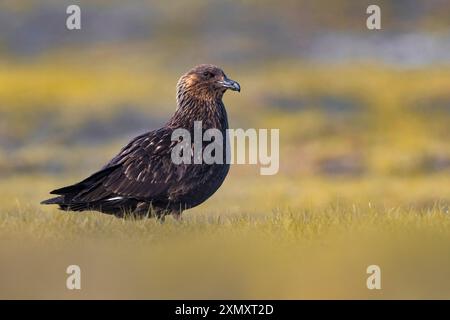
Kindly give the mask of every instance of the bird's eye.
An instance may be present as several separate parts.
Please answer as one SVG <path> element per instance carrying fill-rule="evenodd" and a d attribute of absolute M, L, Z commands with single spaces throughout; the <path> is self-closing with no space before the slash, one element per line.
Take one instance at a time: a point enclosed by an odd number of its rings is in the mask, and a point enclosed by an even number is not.
<path fill-rule="evenodd" d="M 203 74 L 203 76 L 209 79 L 213 77 L 214 77 L 213 73 L 209 72 L 210 71 L 205 71 Z"/>

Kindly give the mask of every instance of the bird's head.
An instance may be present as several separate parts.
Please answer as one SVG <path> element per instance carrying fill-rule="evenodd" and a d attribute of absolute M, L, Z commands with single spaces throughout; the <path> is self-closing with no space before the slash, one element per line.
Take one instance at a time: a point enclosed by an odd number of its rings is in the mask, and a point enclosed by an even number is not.
<path fill-rule="evenodd" d="M 235 81 L 228 78 L 223 71 L 223 70 L 216 66 L 207 64 L 201 64 L 203 65 L 196 66 L 180 78 L 177 86 L 178 96 L 186 94 L 196 96 L 194 97 L 208 99 L 221 98 L 227 89 L 240 92 L 240 85 Z"/>

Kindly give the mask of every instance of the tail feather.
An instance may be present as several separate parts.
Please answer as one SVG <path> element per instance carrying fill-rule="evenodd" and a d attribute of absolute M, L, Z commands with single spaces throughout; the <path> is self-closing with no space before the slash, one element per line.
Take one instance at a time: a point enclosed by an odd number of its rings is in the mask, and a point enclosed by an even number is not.
<path fill-rule="evenodd" d="M 62 203 L 58 203 L 60 209 L 66 211 L 79 211 L 92 210 L 99 211 L 104 213 L 116 215 L 134 211 L 136 208 L 139 201 L 134 199 L 126 199 L 117 201 L 111 200 L 91 202 L 78 202 Z"/>
<path fill-rule="evenodd" d="M 70 210 L 74 211 L 95 210 L 107 213 L 115 214 L 126 209 L 134 210 L 136 208 L 138 201 L 134 199 L 130 199 L 119 197 L 112 193 L 99 199 L 95 199 L 83 197 L 83 194 L 88 193 L 95 189 L 102 181 L 108 175 L 119 167 L 119 165 L 107 167 L 78 183 L 51 191 L 50 193 L 59 195 L 59 196 L 42 201 L 41 204 L 48 205 L 55 204 L 59 205 L 59 208 L 66 211 Z"/>
<path fill-rule="evenodd" d="M 52 198 L 48 199 L 41 202 L 41 204 L 46 205 L 57 204 L 61 210 L 68 211 L 76 211 L 95 210 L 100 211 L 105 213 L 114 214 L 126 212 L 130 212 L 135 210 L 139 202 L 138 200 L 130 198 L 123 198 L 115 200 L 110 199 L 106 199 L 98 201 L 90 202 L 74 202 L 65 199 L 65 195 Z"/>
<path fill-rule="evenodd" d="M 76 194 L 88 188 L 94 184 L 98 182 L 103 178 L 118 168 L 117 164 L 116 166 L 112 166 L 101 170 L 101 171 L 95 173 L 84 180 L 78 183 L 51 191 L 50 194 L 64 195 L 69 194 Z"/>
<path fill-rule="evenodd" d="M 46 205 L 53 204 L 64 204 L 64 196 L 60 196 L 52 198 L 43 201 L 40 203 Z"/>
<path fill-rule="evenodd" d="M 63 196 L 59 196 L 42 201 L 41 204 L 48 205 L 56 204 L 60 206 L 58 207 L 63 210 L 81 211 L 85 210 L 89 210 L 90 206 L 93 204 L 85 202 L 81 203 L 74 203 L 69 201 L 65 201 L 65 197 Z"/>

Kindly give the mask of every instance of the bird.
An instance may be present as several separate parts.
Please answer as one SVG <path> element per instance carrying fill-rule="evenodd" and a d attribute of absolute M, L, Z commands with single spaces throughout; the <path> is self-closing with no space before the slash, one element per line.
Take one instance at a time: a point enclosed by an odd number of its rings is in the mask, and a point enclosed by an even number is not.
<path fill-rule="evenodd" d="M 165 216 L 171 215 L 179 221 L 183 211 L 199 205 L 212 196 L 223 183 L 229 171 L 229 166 L 223 154 L 224 160 L 220 163 L 185 163 L 175 164 L 170 154 L 178 141 L 172 141 L 172 133 L 177 129 L 185 129 L 192 133 L 194 129 L 194 122 L 201 121 L 202 132 L 209 129 L 217 129 L 223 136 L 224 142 L 228 126 L 228 116 L 222 99 L 225 92 L 229 90 L 240 92 L 241 88 L 238 82 L 229 79 L 221 68 L 211 64 L 202 64 L 196 66 L 180 77 L 176 87 L 176 96 L 177 106 L 175 112 L 165 125 L 159 129 L 147 132 L 136 137 L 123 147 L 117 155 L 98 171 L 77 183 L 51 191 L 50 193 L 57 196 L 40 202 L 45 205 L 56 204 L 63 211 L 96 211 L 119 217 L 132 216 L 142 218 L 156 218 L 164 221 Z"/>

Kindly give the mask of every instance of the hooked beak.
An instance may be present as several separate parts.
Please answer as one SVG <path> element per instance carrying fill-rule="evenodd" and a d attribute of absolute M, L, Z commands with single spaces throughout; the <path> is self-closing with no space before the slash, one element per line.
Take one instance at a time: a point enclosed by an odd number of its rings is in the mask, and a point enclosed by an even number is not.
<path fill-rule="evenodd" d="M 226 78 L 223 81 L 219 82 L 222 86 L 226 88 L 231 90 L 240 92 L 240 88 L 241 90 L 239 83 L 233 80 Z"/>

